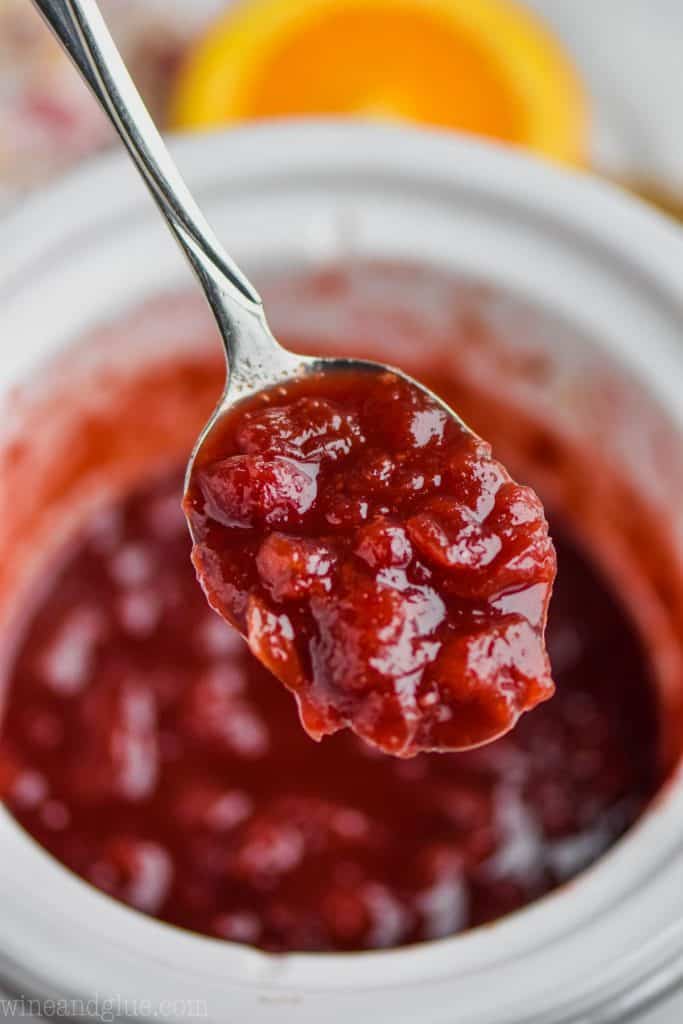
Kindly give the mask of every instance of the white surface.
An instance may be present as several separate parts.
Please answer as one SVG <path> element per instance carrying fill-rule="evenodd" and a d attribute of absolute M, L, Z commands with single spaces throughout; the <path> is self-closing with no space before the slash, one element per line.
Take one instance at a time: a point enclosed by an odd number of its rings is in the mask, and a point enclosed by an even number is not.
<path fill-rule="evenodd" d="M 593 154 L 596 167 L 611 175 L 658 180 L 675 192 L 683 195 L 683 138 L 681 104 L 683 97 L 683 2 L 679 0 L 523 0 L 553 26 L 578 65 L 594 102 Z"/>
<path fill-rule="evenodd" d="M 638 1018 L 638 1024 L 680 1024 L 683 1019 L 683 995 L 679 998 L 670 1000 L 666 1005 Z M 23 1015 L 19 1017 L 12 1013 L 4 1012 L 2 1008 L 2 999 L 7 998 L 0 989 L 0 1020 L 20 1020 L 27 1024 L 44 1024 L 45 1018 L 40 1019 L 30 1015 Z"/>
<path fill-rule="evenodd" d="M 680 1024 L 683 1019 L 683 995 L 669 1000 L 665 1004 L 653 1011 L 637 1018 L 637 1024 Z M 44 1024 L 45 1018 L 38 1018 L 29 1014 L 22 1014 L 20 1018 L 11 1010 L 3 1010 L 2 999 L 12 1000 L 0 989 L 0 1020 L 20 1020 L 25 1024 Z"/>
<path fill-rule="evenodd" d="M 648 1014 L 642 1018 L 642 1024 L 680 1024 L 683 1019 L 683 996 L 672 998 L 664 1005 Z"/>

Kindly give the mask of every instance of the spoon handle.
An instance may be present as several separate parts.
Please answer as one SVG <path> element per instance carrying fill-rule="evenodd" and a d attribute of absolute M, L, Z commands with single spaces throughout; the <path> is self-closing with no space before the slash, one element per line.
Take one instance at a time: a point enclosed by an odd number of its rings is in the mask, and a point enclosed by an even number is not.
<path fill-rule="evenodd" d="M 246 313 L 255 315 L 259 322 L 265 325 L 262 303 L 257 291 L 223 249 L 186 186 L 132 80 L 94 0 L 33 0 L 35 4 L 79 70 L 123 141 L 173 233 L 198 276 L 221 328 L 230 355 L 231 339 Z"/>

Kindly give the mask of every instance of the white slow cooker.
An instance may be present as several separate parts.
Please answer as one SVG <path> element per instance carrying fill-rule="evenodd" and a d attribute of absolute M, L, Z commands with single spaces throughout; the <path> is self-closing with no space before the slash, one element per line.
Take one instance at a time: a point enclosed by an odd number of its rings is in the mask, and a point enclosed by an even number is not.
<path fill-rule="evenodd" d="M 570 885 L 495 924 L 452 938 L 393 951 L 337 955 L 273 955 L 183 932 L 120 906 L 67 872 L 0 810 L 0 986 L 17 996 L 97 1007 L 102 1019 L 206 1020 L 219 1023 L 383 1021 L 396 1024 L 606 1024 L 646 1010 L 683 983 L 683 775 L 677 775 L 634 829 L 593 867 Z M 435 133 L 346 122 L 287 122 L 180 140 L 173 145 L 180 167 L 229 250 L 248 269 L 313 266 L 337 259 L 411 261 L 481 281 L 564 325 L 564 337 L 580 337 L 613 364 L 639 376 L 646 401 L 664 417 L 670 437 L 683 440 L 683 238 L 674 226 L 624 195 L 602 184 L 494 147 Z M 115 155 L 94 162 L 26 203 L 0 225 L 0 401 L 7 410 L 18 386 L 37 380 L 45 360 L 96 325 L 169 288 L 191 286 L 187 271 L 125 156 Z M 14 500 L 0 479 L 0 510 Z"/>

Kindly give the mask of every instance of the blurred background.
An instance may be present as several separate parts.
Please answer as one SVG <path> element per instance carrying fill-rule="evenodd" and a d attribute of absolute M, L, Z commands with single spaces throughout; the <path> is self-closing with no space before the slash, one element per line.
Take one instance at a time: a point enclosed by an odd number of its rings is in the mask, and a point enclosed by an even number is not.
<path fill-rule="evenodd" d="M 99 0 L 111 28 L 157 120 L 168 130 L 186 131 L 270 116 L 337 113 L 375 119 L 404 119 L 489 136 L 578 168 L 590 168 L 644 195 L 675 216 L 683 212 L 683 130 L 675 130 L 683 96 L 683 0 L 399 0 Z M 110 130 L 27 0 L 0 0 L 0 208 L 111 142 Z"/>

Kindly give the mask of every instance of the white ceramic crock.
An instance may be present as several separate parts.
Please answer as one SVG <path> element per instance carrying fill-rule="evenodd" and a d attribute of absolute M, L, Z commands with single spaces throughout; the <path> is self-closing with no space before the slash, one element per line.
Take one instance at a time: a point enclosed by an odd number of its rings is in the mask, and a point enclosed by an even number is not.
<path fill-rule="evenodd" d="M 183 1000 L 201 1000 L 210 1021 L 222 1024 L 372 1020 L 429 1024 L 580 1024 L 614 1021 L 661 998 L 683 979 L 683 778 L 675 780 L 635 829 L 580 880 L 497 924 L 440 942 L 375 954 L 274 956 L 182 932 L 125 909 L 74 877 L 41 850 L 0 810 L 0 978 L 17 993 L 85 998 L 159 1019 L 194 1018 Z M 637 372 L 683 434 L 683 239 L 673 226 L 606 186 L 491 147 L 436 134 L 352 124 L 288 123 L 178 141 L 178 161 L 207 213 L 235 256 L 249 268 L 263 264 L 299 264 L 333 256 L 341 233 L 347 256 L 422 261 L 493 283 L 548 312 Z M 135 176 L 121 155 L 96 162 L 29 202 L 0 226 L 0 389 L 5 396 L 16 382 L 39 371 L 42 360 L 105 317 L 190 278 Z"/>

